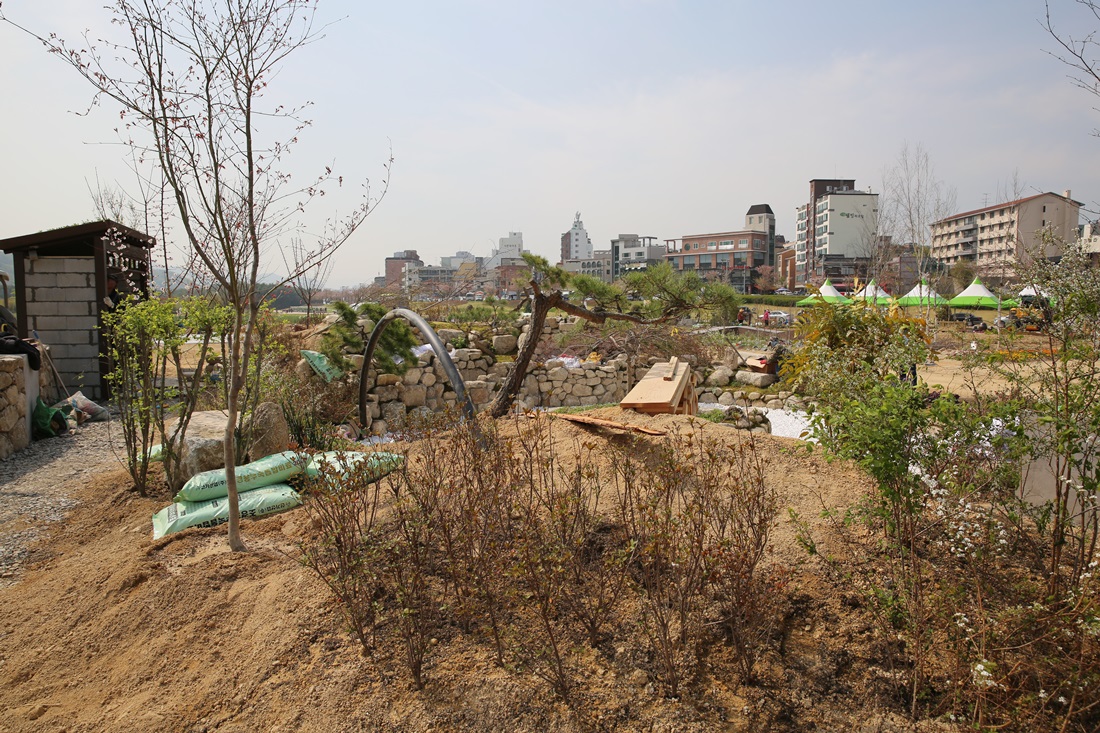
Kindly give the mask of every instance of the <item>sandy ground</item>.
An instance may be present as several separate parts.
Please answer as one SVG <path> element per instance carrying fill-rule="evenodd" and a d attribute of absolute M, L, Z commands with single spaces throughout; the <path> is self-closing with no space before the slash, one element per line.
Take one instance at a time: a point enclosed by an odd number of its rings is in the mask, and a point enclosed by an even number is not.
<path fill-rule="evenodd" d="M 155 542 L 151 538 L 149 516 L 167 502 L 164 496 L 144 498 L 126 489 L 127 475 L 106 460 L 61 486 L 79 505 L 34 546 L 19 581 L 0 591 L 0 707 L 5 731 L 391 731 L 543 731 L 634 730 L 691 731 L 912 730 L 890 708 L 891 685 L 884 681 L 867 611 L 845 581 L 831 578 L 804 550 L 787 515 L 791 509 L 817 527 L 822 509 L 848 506 L 869 486 L 865 476 L 844 462 L 830 462 L 793 440 L 762 435 L 757 446 L 780 502 L 768 559 L 791 570 L 779 636 L 759 665 L 760 681 L 743 685 L 731 657 L 716 646 L 688 692 L 678 699 L 664 697 L 654 683 L 637 626 L 615 626 L 611 640 L 598 648 L 570 647 L 582 695 L 569 707 L 554 696 L 545 682 L 524 669 L 494 667 L 486 642 L 446 628 L 429 656 L 426 690 L 412 691 L 392 629 L 382 629 L 377 651 L 368 658 L 344 627 L 323 584 L 298 562 L 297 542 L 310 534 L 308 515 L 301 509 L 243 525 L 249 553 L 229 554 L 222 529 L 190 530 Z M 624 440 L 640 451 L 660 437 L 630 438 L 619 432 L 554 421 L 554 439 L 564 452 L 579 445 L 610 462 Z M 693 431 L 725 443 L 744 439 L 739 430 L 679 416 L 645 416 L 609 407 L 598 416 L 657 428 Z M 927 723 L 918 730 L 950 730 Z"/>

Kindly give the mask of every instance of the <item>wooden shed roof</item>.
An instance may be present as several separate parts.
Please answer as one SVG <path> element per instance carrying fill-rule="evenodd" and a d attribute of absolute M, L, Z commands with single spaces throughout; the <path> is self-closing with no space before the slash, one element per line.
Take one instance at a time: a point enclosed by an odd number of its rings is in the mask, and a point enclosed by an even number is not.
<path fill-rule="evenodd" d="M 151 248 L 155 245 L 155 239 L 148 235 L 110 220 L 104 220 L 81 224 L 25 235 L 0 240 L 0 250 L 7 253 L 33 248 L 48 248 L 56 246 L 63 246 L 104 236 L 110 231 L 117 231 L 125 243 L 129 245 Z"/>

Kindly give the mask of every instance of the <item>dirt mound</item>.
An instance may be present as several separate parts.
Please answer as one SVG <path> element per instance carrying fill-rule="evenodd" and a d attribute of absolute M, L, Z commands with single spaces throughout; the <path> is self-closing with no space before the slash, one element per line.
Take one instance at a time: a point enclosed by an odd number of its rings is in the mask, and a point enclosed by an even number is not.
<path fill-rule="evenodd" d="M 572 708 L 557 700 L 546 683 L 524 672 L 494 667 L 488 649 L 456 631 L 438 639 L 426 669 L 427 689 L 411 691 L 398 649 L 381 649 L 369 659 L 342 625 L 324 585 L 297 561 L 296 541 L 310 531 L 308 515 L 302 510 L 243 524 L 248 553 L 228 553 L 223 529 L 195 530 L 152 542 L 149 518 L 167 498 L 141 498 L 119 488 L 129 485 L 125 471 L 113 470 L 72 492 L 81 505 L 36 548 L 22 581 L 0 591 L 0 690 L 6 731 L 82 731 L 589 730 L 712 730 L 903 729 L 902 721 L 876 711 L 891 707 L 889 679 L 877 665 L 869 620 L 857 596 L 821 574 L 800 544 L 786 508 L 814 521 L 823 507 L 847 506 L 867 488 L 866 478 L 846 463 L 829 463 L 792 440 L 764 436 L 758 443 L 767 464 L 767 481 L 779 491 L 781 509 L 772 539 L 776 560 L 792 568 L 791 600 L 777 652 L 762 662 L 759 683 L 740 685 L 733 662 L 717 654 L 707 660 L 705 673 L 680 700 L 664 698 L 639 667 L 639 650 L 612 644 L 606 652 L 590 652 L 579 674 L 583 688 Z M 670 430 L 697 430 L 726 441 L 745 439 L 744 432 L 680 416 L 646 416 L 614 409 L 589 412 L 597 417 Z M 590 443 L 624 441 L 620 432 L 555 421 L 554 435 L 564 449 L 578 438 Z"/>

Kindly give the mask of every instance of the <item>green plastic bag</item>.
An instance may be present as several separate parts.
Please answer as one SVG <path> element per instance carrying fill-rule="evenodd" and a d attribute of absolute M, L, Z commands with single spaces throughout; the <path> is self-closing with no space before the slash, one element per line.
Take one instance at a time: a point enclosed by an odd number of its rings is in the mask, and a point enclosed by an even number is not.
<path fill-rule="evenodd" d="M 326 383 L 343 376 L 343 372 L 333 364 L 331 360 L 325 355 L 315 351 L 307 350 L 299 350 L 302 357 L 306 359 L 312 369 L 326 381 Z"/>
<path fill-rule="evenodd" d="M 263 487 L 282 482 L 302 472 L 308 459 L 294 451 L 284 451 L 238 467 L 236 471 L 237 488 L 239 493 L 249 492 Z M 196 502 L 228 496 L 226 473 L 224 468 L 201 472 L 191 477 L 174 497 L 175 501 L 183 501 Z"/>
<path fill-rule="evenodd" d="M 32 417 L 32 431 L 35 439 L 42 439 L 55 436 L 67 432 L 68 428 L 67 413 L 62 409 L 50 407 L 39 396 Z"/>
<path fill-rule="evenodd" d="M 212 527 L 227 522 L 229 517 L 229 505 L 227 496 L 200 502 L 176 502 L 153 515 L 152 519 L 154 540 L 190 527 Z M 291 509 L 302 504 L 301 496 L 287 484 L 274 484 L 239 495 L 239 510 L 241 518 L 257 518 Z"/>
<path fill-rule="evenodd" d="M 306 475 L 314 479 L 323 473 L 336 474 L 344 478 L 351 472 L 365 474 L 367 483 L 373 483 L 400 467 L 404 462 L 404 455 L 385 452 L 330 451 L 314 455 L 305 468 Z"/>
<path fill-rule="evenodd" d="M 150 463 L 157 462 L 163 462 L 165 459 L 166 448 L 164 444 L 159 444 L 152 446 L 148 452 L 148 460 Z"/>

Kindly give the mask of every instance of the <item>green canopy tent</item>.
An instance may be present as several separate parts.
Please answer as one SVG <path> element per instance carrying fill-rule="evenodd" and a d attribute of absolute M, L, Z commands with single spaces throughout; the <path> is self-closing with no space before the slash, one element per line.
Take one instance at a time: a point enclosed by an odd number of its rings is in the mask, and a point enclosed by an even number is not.
<path fill-rule="evenodd" d="M 948 305 L 952 307 L 979 308 L 983 307 L 998 308 L 1001 300 L 983 285 L 979 277 L 975 277 L 974 281 L 965 289 L 949 301 Z"/>
<path fill-rule="evenodd" d="M 865 287 L 852 297 L 856 299 L 872 302 L 876 305 L 882 306 L 889 305 L 894 299 L 872 279 Z"/>
<path fill-rule="evenodd" d="M 850 303 L 851 301 L 840 293 L 832 284 L 830 280 L 826 280 L 820 288 L 818 293 L 811 295 L 795 304 L 799 307 L 809 307 L 821 302 L 836 303 Z"/>
<path fill-rule="evenodd" d="M 897 305 L 904 307 L 916 306 L 919 307 L 939 306 L 948 304 L 948 300 L 932 289 L 925 278 L 921 278 L 921 282 L 905 295 L 896 300 Z"/>

